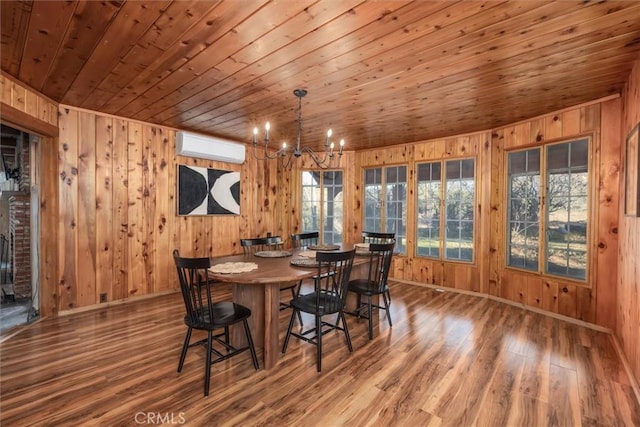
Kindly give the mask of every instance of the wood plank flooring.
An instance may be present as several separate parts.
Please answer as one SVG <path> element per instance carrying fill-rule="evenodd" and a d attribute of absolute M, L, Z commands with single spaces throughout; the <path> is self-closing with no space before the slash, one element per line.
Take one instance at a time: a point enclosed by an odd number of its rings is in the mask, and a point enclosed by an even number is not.
<path fill-rule="evenodd" d="M 301 425 L 310 426 L 640 426 L 640 408 L 609 335 L 484 298 L 392 282 L 392 329 L 381 312 L 373 341 L 368 341 L 366 321 L 347 315 L 355 352 L 349 354 L 342 334 L 330 333 L 324 339 L 323 373 L 315 373 L 315 347 L 294 338 L 274 369 L 254 371 L 248 353 L 212 366 L 211 395 L 203 398 L 204 348 L 190 348 L 182 374 L 175 372 L 185 331 L 181 297 L 178 293 L 38 322 L 0 344 L 0 424 L 4 426 L 67 426 L 90 425 L 121 426 L 152 424 L 275 426 Z M 281 342 L 291 313 L 284 310 L 281 314 Z M 218 290 L 220 298 L 230 298 L 230 288 L 223 285 Z"/>

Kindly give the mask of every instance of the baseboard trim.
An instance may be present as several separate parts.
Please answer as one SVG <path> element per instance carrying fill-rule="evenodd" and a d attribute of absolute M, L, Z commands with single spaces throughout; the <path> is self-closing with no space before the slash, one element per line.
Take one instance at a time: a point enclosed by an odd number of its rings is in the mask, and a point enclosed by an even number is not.
<path fill-rule="evenodd" d="M 522 308 L 527 310 L 571 323 L 598 331 L 613 335 L 613 331 L 608 328 L 588 322 L 563 315 L 547 311 L 503 298 L 477 292 L 435 285 L 426 283 L 411 281 L 403 279 L 390 279 L 392 281 L 440 290 L 475 296 L 500 302 L 516 307 Z"/>
<path fill-rule="evenodd" d="M 69 315 L 79 313 L 101 309 L 116 306 L 133 302 L 141 301 L 152 298 L 175 293 L 179 292 L 179 289 L 174 289 L 140 296 L 132 297 L 96 304 L 65 310 L 61 310 L 57 313 L 60 317 Z"/>
<path fill-rule="evenodd" d="M 631 386 L 634 392 L 634 393 L 639 405 L 640 403 L 640 386 L 634 375 L 628 360 L 624 352 L 620 343 L 615 334 L 611 334 L 611 339 L 613 343 L 615 349 L 619 357 L 623 364 L 625 370 L 630 380 Z"/>

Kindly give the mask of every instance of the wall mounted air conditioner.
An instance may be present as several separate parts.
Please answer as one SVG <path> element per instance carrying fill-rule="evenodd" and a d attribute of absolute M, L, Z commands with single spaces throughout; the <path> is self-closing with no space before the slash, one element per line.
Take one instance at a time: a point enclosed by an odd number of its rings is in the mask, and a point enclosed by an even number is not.
<path fill-rule="evenodd" d="M 182 131 L 178 131 L 176 135 L 176 154 L 178 155 L 206 159 L 223 162 L 240 164 L 244 162 L 245 158 L 245 145 L 219 138 L 206 136 Z"/>

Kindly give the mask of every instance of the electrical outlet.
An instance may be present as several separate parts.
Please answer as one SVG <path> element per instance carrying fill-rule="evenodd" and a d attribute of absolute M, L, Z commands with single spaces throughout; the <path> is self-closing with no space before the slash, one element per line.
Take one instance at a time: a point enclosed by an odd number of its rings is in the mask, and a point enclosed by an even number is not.
<path fill-rule="evenodd" d="M 100 296 L 100 303 L 104 303 L 107 302 L 107 293 L 101 293 Z"/>

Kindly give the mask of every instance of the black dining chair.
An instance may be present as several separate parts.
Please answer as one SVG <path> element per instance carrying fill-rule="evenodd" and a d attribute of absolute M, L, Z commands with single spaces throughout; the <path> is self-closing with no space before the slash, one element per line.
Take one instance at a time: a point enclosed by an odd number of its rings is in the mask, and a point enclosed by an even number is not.
<path fill-rule="evenodd" d="M 269 236 L 267 237 L 253 238 L 249 238 L 241 239 L 240 242 L 244 255 L 254 255 L 256 252 L 270 250 L 277 250 L 281 249 L 284 242 L 280 236 Z"/>
<path fill-rule="evenodd" d="M 374 243 L 379 244 L 395 242 L 395 233 L 387 233 L 377 232 L 363 231 L 361 235 L 362 235 L 362 239 L 363 243 Z"/>
<path fill-rule="evenodd" d="M 255 254 L 256 252 L 268 250 L 279 250 L 283 244 L 283 239 L 279 236 L 268 236 L 270 237 L 253 238 L 241 239 L 240 243 L 243 250 L 244 255 L 250 256 Z M 284 283 L 280 285 L 280 291 L 290 291 L 292 299 L 299 293 L 299 282 L 293 282 L 291 283 Z M 280 311 L 290 308 L 290 302 L 286 302 L 281 300 L 279 306 Z M 298 318 L 301 327 L 303 324 L 302 317 L 299 313 Z"/>
<path fill-rule="evenodd" d="M 363 278 L 359 278 L 350 280 L 348 286 L 348 290 L 357 294 L 357 301 L 356 310 L 347 313 L 355 315 L 359 317 L 364 317 L 368 319 L 369 335 L 369 339 L 373 339 L 373 322 L 372 309 L 375 308 L 385 310 L 389 326 L 392 327 L 392 323 L 389 308 L 390 302 L 387 298 L 388 294 L 388 284 L 387 282 L 395 243 L 387 243 L 381 244 L 371 243 L 369 246 L 369 267 L 367 276 Z M 377 295 L 381 295 L 385 306 L 378 304 L 374 304 L 372 298 Z M 362 302 L 362 296 L 366 297 L 366 302 Z M 366 316 L 362 315 L 366 310 Z"/>
<path fill-rule="evenodd" d="M 198 345 L 206 345 L 204 396 L 208 396 L 210 383 L 210 369 L 212 364 L 223 361 L 249 349 L 255 370 L 259 370 L 259 366 L 248 322 L 251 312 L 247 307 L 228 301 L 214 301 L 212 294 L 213 283 L 208 279 L 208 269 L 212 264 L 210 258 L 188 258 L 180 257 L 178 250 L 174 250 L 173 254 L 178 274 L 182 294 L 186 311 L 184 322 L 188 327 L 181 354 L 177 371 L 181 372 L 189 348 Z M 229 338 L 229 326 L 242 322 L 247 342 L 246 346 L 236 347 L 231 344 Z M 207 331 L 207 338 L 196 342 L 190 343 L 193 329 Z M 213 353 L 216 357 L 212 361 Z"/>
<path fill-rule="evenodd" d="M 378 244 L 391 243 L 391 242 L 395 243 L 395 232 L 391 232 L 387 233 L 378 232 L 362 231 L 362 237 L 363 243 L 373 243 Z M 391 296 L 389 288 L 386 293 L 389 303 L 391 300 Z"/>
<path fill-rule="evenodd" d="M 295 249 L 302 249 L 312 245 L 319 245 L 319 231 L 311 231 L 313 232 L 295 233 L 290 235 L 292 246 Z M 300 280 L 298 284 L 297 290 L 298 294 L 301 292 L 304 280 Z M 300 317 L 300 324 L 302 327 L 302 322 Z"/>
<path fill-rule="evenodd" d="M 309 232 L 293 234 L 290 235 L 291 240 L 293 248 L 298 249 L 312 245 L 319 245 L 319 234 L 318 230 L 313 232 Z"/>
<path fill-rule="evenodd" d="M 291 336 L 316 345 L 317 349 L 317 371 L 321 373 L 322 345 L 322 336 L 334 330 L 340 330 L 344 332 L 349 352 L 353 351 L 352 345 L 344 313 L 347 291 L 355 253 L 354 249 L 342 252 L 316 252 L 316 259 L 318 263 L 317 273 L 314 277 L 314 291 L 308 294 L 296 296 L 291 302 L 293 310 L 283 345 L 282 353 L 285 354 Z M 312 314 L 315 318 L 315 327 L 299 333 L 293 332 L 293 325 L 296 314 L 301 312 Z M 334 324 L 323 320 L 324 316 L 337 314 Z M 338 325 L 342 322 L 342 328 Z"/>

